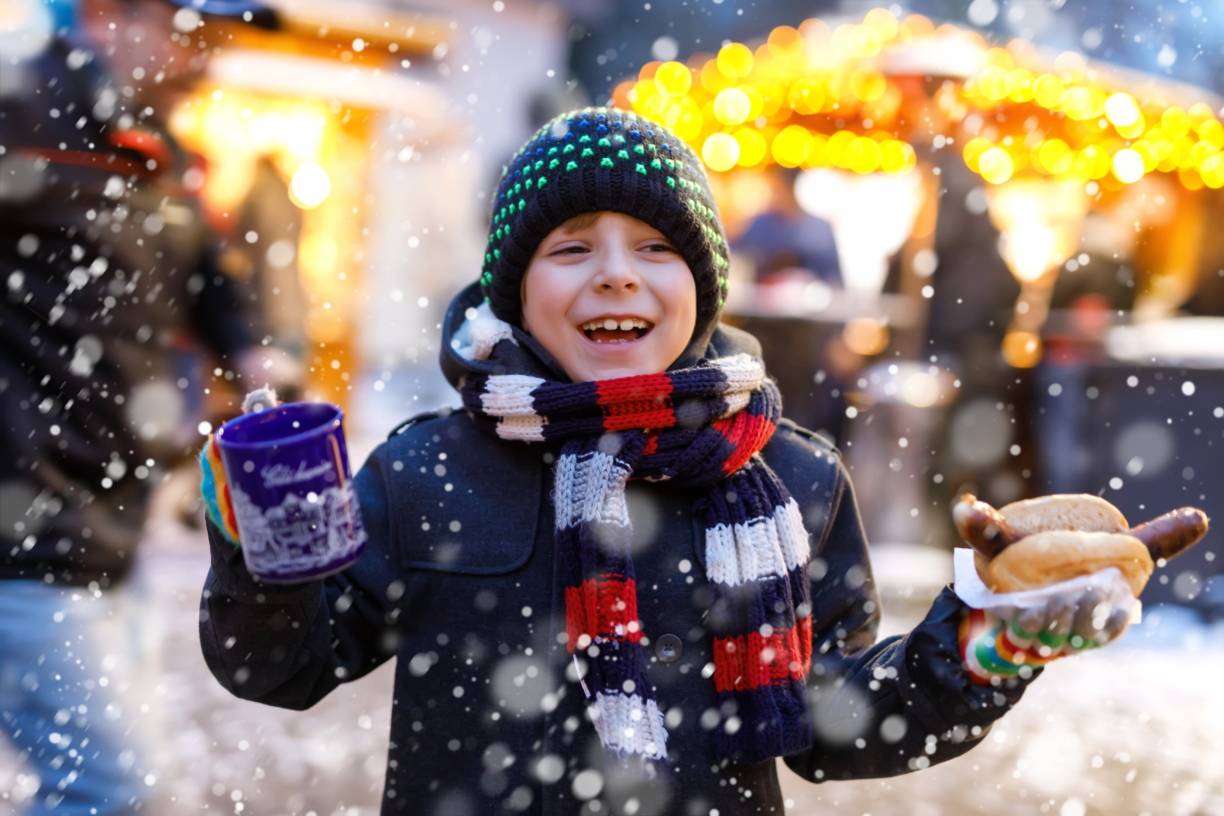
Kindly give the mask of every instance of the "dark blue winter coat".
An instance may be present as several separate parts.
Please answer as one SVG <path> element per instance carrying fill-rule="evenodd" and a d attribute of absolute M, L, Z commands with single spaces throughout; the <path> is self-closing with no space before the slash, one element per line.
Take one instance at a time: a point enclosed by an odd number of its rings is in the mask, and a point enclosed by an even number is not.
<path fill-rule="evenodd" d="M 369 542 L 361 559 L 340 575 L 299 587 L 260 585 L 247 574 L 240 555 L 210 527 L 213 565 L 205 587 L 200 632 L 206 661 L 219 682 L 239 697 L 293 709 L 307 709 L 341 683 L 358 679 L 389 658 L 397 659 L 383 814 L 590 813 L 579 797 L 599 788 L 600 813 L 620 814 L 635 797 L 638 814 L 784 813 L 775 762 L 719 763 L 712 751 L 711 729 L 724 727 L 712 680 L 711 636 L 704 624 L 711 598 L 704 572 L 704 533 L 691 510 L 695 495 L 662 483 L 628 483 L 639 609 L 650 657 L 649 676 L 669 727 L 668 752 L 677 772 L 671 781 L 646 787 L 619 775 L 594 735 L 564 642 L 564 598 L 556 576 L 550 496 L 552 449 L 495 440 L 463 413 L 435 413 L 407 421 L 371 454 L 355 479 Z M 957 628 L 965 608 L 947 588 L 938 597 L 924 621 L 905 637 L 875 642 L 880 610 L 854 492 L 838 453 L 822 438 L 784 420 L 763 454 L 801 506 L 812 540 L 813 660 L 809 685 L 816 732 L 812 749 L 783 758 L 794 771 L 813 782 L 894 775 L 952 758 L 969 750 L 1019 697 L 1024 686 L 996 689 L 972 685 L 957 653 Z M 744 350 L 745 334 L 719 331 L 713 343 L 720 354 Z"/>

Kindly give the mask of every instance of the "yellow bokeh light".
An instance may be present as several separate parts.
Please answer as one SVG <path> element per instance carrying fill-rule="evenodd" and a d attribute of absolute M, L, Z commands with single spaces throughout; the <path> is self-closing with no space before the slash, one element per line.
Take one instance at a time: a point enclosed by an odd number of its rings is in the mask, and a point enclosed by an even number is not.
<path fill-rule="evenodd" d="M 1092 89 L 1084 86 L 1076 86 L 1068 89 L 1064 93 L 1059 105 L 1060 109 L 1071 119 L 1079 121 L 1087 120 L 1097 116 L 1101 113 L 1097 103 L 1097 96 Z"/>
<path fill-rule="evenodd" d="M 691 96 L 680 99 L 678 107 L 679 112 L 671 126 L 675 133 L 683 140 L 693 144 L 700 136 L 702 132 L 704 119 L 701 108 Z"/>
<path fill-rule="evenodd" d="M 684 96 L 690 90 L 692 83 L 692 75 L 688 68 L 682 63 L 672 61 L 661 64 L 655 73 L 654 81 L 662 92 L 674 97 Z"/>
<path fill-rule="evenodd" d="M 1161 117 L 1161 128 L 1168 138 L 1175 140 L 1187 134 L 1190 127 L 1189 118 L 1184 110 L 1179 107 L 1175 106 L 1165 110 Z"/>
<path fill-rule="evenodd" d="M 887 139 L 880 145 L 881 155 L 881 168 L 884 172 L 893 173 L 903 173 L 913 168 L 916 163 L 916 154 L 912 146 L 906 142 L 894 139 Z"/>
<path fill-rule="evenodd" d="M 978 173 L 988 182 L 994 184 L 1001 184 L 1007 181 L 1013 176 L 1015 169 L 1014 161 L 1009 152 L 999 146 L 993 146 L 984 151 L 978 159 Z"/>
<path fill-rule="evenodd" d="M 1203 182 L 1206 186 L 1215 189 L 1224 188 L 1224 154 L 1216 153 L 1205 158 L 1198 168 Z"/>
<path fill-rule="evenodd" d="M 1079 150 L 1074 159 L 1074 169 L 1081 177 L 1091 180 L 1097 180 L 1103 178 L 1111 171 L 1112 165 L 1110 158 L 1104 149 L 1094 144 L 1090 144 Z"/>
<path fill-rule="evenodd" d="M 854 318 L 848 321 L 843 331 L 842 337 L 847 347 L 852 351 L 862 356 L 873 356 L 882 352 L 887 348 L 890 338 L 889 328 L 876 318 Z"/>
<path fill-rule="evenodd" d="M 1200 123 L 1195 129 L 1196 133 L 1200 140 L 1218 149 L 1224 148 L 1224 127 L 1218 119 L 1211 118 Z"/>
<path fill-rule="evenodd" d="M 733 87 L 724 89 L 718 93 L 713 102 L 713 113 L 718 122 L 725 126 L 732 126 L 741 124 L 747 119 L 751 111 L 752 104 L 750 99 L 744 91 L 738 88 Z"/>
<path fill-rule="evenodd" d="M 962 150 L 962 156 L 967 166 L 972 170 L 977 172 L 979 167 L 979 162 L 981 155 L 993 146 L 989 140 L 982 137 L 975 137 L 967 142 Z"/>
<path fill-rule="evenodd" d="M 879 145 L 875 140 L 868 137 L 857 137 L 848 147 L 844 160 L 848 168 L 856 173 L 863 174 L 873 173 L 879 169 L 881 160 L 881 153 Z"/>
<path fill-rule="evenodd" d="M 975 78 L 974 85 L 975 89 L 984 97 L 991 102 L 997 102 L 1007 97 L 1009 90 L 1008 75 L 1006 71 L 997 66 L 988 66 Z"/>
<path fill-rule="evenodd" d="M 1022 103 L 1032 101 L 1034 97 L 1034 74 L 1027 69 L 1020 68 L 1011 72 L 1010 90 L 1008 97 L 1012 102 Z"/>
<path fill-rule="evenodd" d="M 1044 74 L 1036 78 L 1033 84 L 1033 97 L 1037 104 L 1047 109 L 1053 109 L 1057 107 L 1063 95 L 1065 86 L 1057 77 L 1050 74 Z"/>
<path fill-rule="evenodd" d="M 658 88 L 651 79 L 636 81 L 628 92 L 628 97 L 635 110 L 640 112 L 646 108 L 650 100 L 660 95 Z"/>
<path fill-rule="evenodd" d="M 802 37 L 798 29 L 788 25 L 780 25 L 772 29 L 767 38 L 768 44 L 784 51 L 802 47 L 803 42 Z"/>
<path fill-rule="evenodd" d="M 325 170 L 319 165 L 315 163 L 307 163 L 299 167 L 292 177 L 290 184 L 290 197 L 294 204 L 302 209 L 312 209 L 317 207 L 325 201 L 331 191 L 331 181 Z"/>
<path fill-rule="evenodd" d="M 1144 135 L 1146 131 L 1146 121 L 1141 112 L 1139 116 L 1132 124 L 1125 126 L 1117 126 L 1116 130 L 1118 134 L 1126 139 L 1131 140 L 1137 139 Z"/>
<path fill-rule="evenodd" d="M 1197 126 L 1204 121 L 1210 119 L 1213 115 L 1212 108 L 1204 102 L 1199 101 L 1192 104 L 1187 112 L 1193 126 Z"/>
<path fill-rule="evenodd" d="M 830 165 L 837 166 L 844 166 L 846 154 L 850 145 L 856 137 L 854 133 L 844 130 L 839 130 L 830 136 L 825 147 L 826 162 Z"/>
<path fill-rule="evenodd" d="M 883 75 L 874 71 L 857 71 L 850 78 L 850 89 L 853 96 L 864 102 L 871 102 L 879 100 L 884 94 L 887 89 L 887 81 Z"/>
<path fill-rule="evenodd" d="M 1159 160 L 1158 152 L 1153 143 L 1145 140 L 1138 140 L 1131 146 L 1140 156 L 1143 162 L 1144 172 L 1149 173 L 1156 170 Z"/>
<path fill-rule="evenodd" d="M 793 110 L 800 114 L 805 115 L 818 113 L 824 105 L 826 96 L 824 85 L 816 79 L 804 77 L 798 79 L 791 84 L 787 92 L 787 102 Z"/>
<path fill-rule="evenodd" d="M 822 134 L 811 134 L 807 155 L 802 166 L 808 169 L 824 167 L 830 165 L 829 150 L 829 140 Z"/>
<path fill-rule="evenodd" d="M 749 127 L 737 129 L 733 135 L 739 146 L 739 153 L 738 164 L 743 167 L 753 167 L 761 163 L 765 158 L 768 152 L 768 145 L 765 138 L 761 132 L 755 128 Z"/>
<path fill-rule="evenodd" d="M 732 80 L 720 71 L 716 59 L 711 58 L 705 61 L 698 73 L 697 79 L 701 89 L 710 95 L 714 95 L 724 88 L 734 84 Z"/>
<path fill-rule="evenodd" d="M 868 11 L 864 17 L 863 24 L 874 30 L 881 39 L 887 41 L 897 37 L 899 30 L 899 24 L 897 19 L 888 9 L 876 7 Z"/>
<path fill-rule="evenodd" d="M 1035 157 L 1038 167 L 1048 174 L 1057 176 L 1066 174 L 1071 171 L 1073 164 L 1073 157 L 1071 149 L 1063 140 L 1056 138 L 1045 140 L 1037 149 Z"/>
<path fill-rule="evenodd" d="M 857 22 L 826 23 L 817 18 L 772 29 L 764 42 L 729 42 L 698 61 L 652 61 L 615 87 L 619 103 L 671 128 L 698 151 L 712 171 L 779 165 L 800 168 L 835 167 L 862 174 L 907 172 L 918 164 L 914 148 L 903 141 L 915 119 L 909 83 L 886 72 L 878 56 L 894 45 L 959 31 L 955 25 L 936 26 L 925 18 L 874 8 Z M 987 183 L 997 185 L 1033 175 L 1082 181 L 1099 180 L 1112 191 L 1155 173 L 1174 173 L 1194 189 L 1224 183 L 1224 118 L 1207 103 L 1169 105 L 1098 71 L 1092 62 L 1071 52 L 1059 55 L 1043 69 L 1030 46 L 1019 41 L 995 47 L 976 36 L 981 63 L 967 78 L 946 80 L 936 93 L 935 105 L 950 119 L 943 136 L 958 128 L 956 143 L 968 167 Z M 319 132 L 314 127 L 295 128 L 291 110 L 279 122 L 265 121 L 265 131 Z M 212 130 L 235 131 L 224 122 L 242 114 L 241 105 L 213 113 Z M 314 160 L 317 144 L 286 167 Z"/>
<path fill-rule="evenodd" d="M 1193 191 L 1201 190 L 1205 183 L 1199 173 L 1192 169 L 1182 168 L 1177 171 L 1179 182 L 1187 189 Z"/>
<path fill-rule="evenodd" d="M 800 165 L 806 160 L 810 147 L 811 136 L 807 129 L 798 125 L 789 125 L 781 130 L 774 139 L 771 148 L 772 155 L 778 164 L 785 167 L 796 167 Z"/>
<path fill-rule="evenodd" d="M 1107 119 L 1117 128 L 1129 128 L 1139 121 L 1142 114 L 1135 99 L 1130 93 L 1119 92 L 1111 95 L 1105 100 L 1104 111 Z"/>
<path fill-rule="evenodd" d="M 1189 150 L 1184 153 L 1180 164 L 1184 167 L 1195 167 L 1199 165 L 1207 158 L 1217 152 L 1212 146 L 1203 142 L 1195 142 L 1190 145 Z"/>
<path fill-rule="evenodd" d="M 1015 368 L 1033 368 L 1040 361 L 1042 354 L 1042 342 L 1037 334 L 1027 331 L 1018 331 L 1012 330 L 1005 335 L 1003 343 L 1003 356 L 1007 364 Z"/>
<path fill-rule="evenodd" d="M 719 51 L 716 62 L 719 71 L 724 75 L 733 79 L 741 79 L 748 76 L 752 72 L 754 65 L 754 56 L 752 50 L 742 43 L 734 42 L 722 47 Z"/>
<path fill-rule="evenodd" d="M 1144 160 L 1140 153 L 1130 148 L 1125 148 L 1114 154 L 1112 161 L 1112 173 L 1121 182 L 1129 184 L 1139 181 L 1144 176 Z"/>
<path fill-rule="evenodd" d="M 704 162 L 710 169 L 716 172 L 725 172 L 735 166 L 740 156 L 740 143 L 728 133 L 716 132 L 707 137 L 702 146 L 701 155 Z"/>

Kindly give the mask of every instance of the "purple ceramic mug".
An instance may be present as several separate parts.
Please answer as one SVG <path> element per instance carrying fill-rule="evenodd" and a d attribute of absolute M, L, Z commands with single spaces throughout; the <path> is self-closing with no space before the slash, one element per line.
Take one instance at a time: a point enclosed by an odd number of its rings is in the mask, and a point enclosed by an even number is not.
<path fill-rule="evenodd" d="M 352 481 L 342 425 L 343 413 L 335 404 L 302 402 L 286 404 L 229 420 L 216 434 L 229 486 L 247 571 L 263 582 L 294 583 L 315 579 L 344 569 L 361 554 L 366 538 Z"/>

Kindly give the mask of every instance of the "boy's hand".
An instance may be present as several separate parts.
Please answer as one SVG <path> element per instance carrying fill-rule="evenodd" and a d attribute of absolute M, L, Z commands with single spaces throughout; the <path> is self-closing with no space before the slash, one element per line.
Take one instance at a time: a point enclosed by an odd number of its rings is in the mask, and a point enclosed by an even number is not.
<path fill-rule="evenodd" d="M 201 491 L 206 514 L 213 524 L 232 545 L 240 546 L 239 535 L 224 466 L 214 434 L 210 434 L 198 457 L 201 470 Z M 279 405 L 275 390 L 265 386 L 249 393 L 243 401 L 243 413 L 250 413 Z"/>
<path fill-rule="evenodd" d="M 1102 646 L 1118 638 L 1128 626 L 1134 602 L 1127 581 L 1117 569 L 1111 568 L 1102 572 L 1090 587 L 1080 587 L 1051 595 L 1041 606 L 1024 608 L 1005 606 L 982 610 L 972 610 L 962 624 L 960 641 L 965 666 L 976 683 L 990 683 L 993 678 L 1005 678 L 1022 674 L 1022 666 L 1039 667 L 1059 658 Z"/>

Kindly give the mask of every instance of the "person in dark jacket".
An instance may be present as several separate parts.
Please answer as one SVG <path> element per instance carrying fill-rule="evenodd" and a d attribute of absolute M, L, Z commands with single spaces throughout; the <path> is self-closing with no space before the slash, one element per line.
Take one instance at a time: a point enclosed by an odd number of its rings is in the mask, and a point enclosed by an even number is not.
<path fill-rule="evenodd" d="M 40 778 L 40 786 L 28 803 L 35 813 L 128 814 L 142 810 L 152 791 L 151 757 L 140 749 L 138 707 L 118 670 L 135 649 L 121 621 L 131 599 L 116 591 L 130 575 L 151 491 L 167 468 L 189 457 L 199 433 L 186 409 L 180 360 L 203 346 L 227 368 L 260 376 L 266 358 L 241 313 L 230 281 L 220 274 L 193 190 L 200 172 L 160 124 L 170 100 L 197 78 L 207 54 L 192 32 L 210 4 L 88 0 L 79 5 L 79 27 L 52 35 L 44 3 L 17 3 L 35 48 L 0 55 L 0 350 L 0 422 L 4 454 L 0 461 L 0 729 Z"/>
<path fill-rule="evenodd" d="M 443 371 L 463 396 L 463 408 L 410 418 L 374 450 L 354 480 L 368 541 L 361 558 L 339 574 L 293 586 L 260 583 L 247 572 L 228 518 L 225 474 L 204 455 L 212 565 L 203 590 L 199 633 L 206 662 L 221 685 L 244 699 L 304 710 L 338 687 L 397 657 L 383 813 L 678 814 L 783 814 L 776 758 L 811 782 L 895 775 L 951 759 L 973 748 L 1041 670 L 1007 662 L 992 651 L 1003 619 L 974 622 L 965 604 L 948 588 L 909 634 L 875 642 L 880 610 L 853 486 L 840 456 L 824 439 L 781 418 L 777 391 L 765 374 L 754 338 L 717 322 L 726 291 L 726 243 L 697 157 L 668 130 L 628 112 L 595 107 L 563 115 L 542 128 L 512 159 L 498 186 L 482 277 L 455 297 L 444 323 Z M 1064 635 L 1070 604 L 1030 613 L 1024 624 Z"/>

